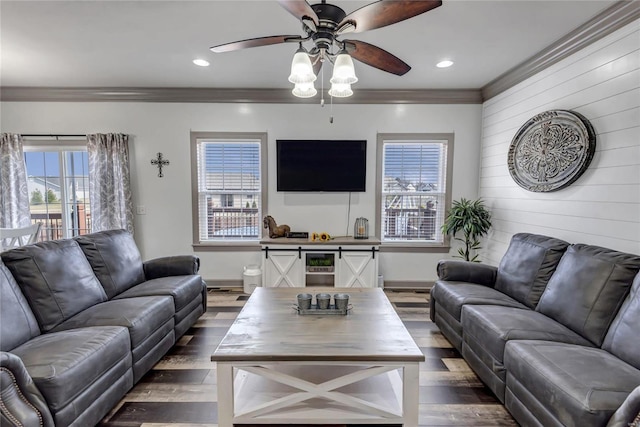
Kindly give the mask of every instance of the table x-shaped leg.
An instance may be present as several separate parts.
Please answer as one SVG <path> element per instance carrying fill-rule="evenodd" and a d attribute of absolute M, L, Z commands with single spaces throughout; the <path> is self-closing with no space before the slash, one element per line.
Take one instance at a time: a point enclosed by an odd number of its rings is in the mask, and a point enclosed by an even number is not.
<path fill-rule="evenodd" d="M 238 417 L 258 417 L 270 412 L 314 398 L 323 398 L 356 409 L 362 410 L 370 414 L 374 414 L 382 418 L 396 418 L 402 415 L 380 405 L 349 395 L 333 390 L 391 371 L 398 370 L 399 366 L 376 366 L 352 372 L 334 379 L 319 384 L 315 384 L 279 371 L 260 366 L 245 366 L 236 368 L 300 390 L 302 392 L 296 392 L 274 400 L 260 404 L 250 410 L 237 414 Z M 401 396 L 395 395 L 401 408 Z"/>

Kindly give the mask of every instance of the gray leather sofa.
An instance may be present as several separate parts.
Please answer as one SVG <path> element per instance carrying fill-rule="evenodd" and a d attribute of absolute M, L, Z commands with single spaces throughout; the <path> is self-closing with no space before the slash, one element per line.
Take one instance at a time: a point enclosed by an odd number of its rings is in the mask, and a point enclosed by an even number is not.
<path fill-rule="evenodd" d="M 441 261 L 438 266 L 439 277 L 431 291 L 431 318 L 462 355 L 476 373 L 504 404 L 517 421 L 524 426 L 593 426 L 626 427 L 639 424 L 640 418 L 640 257 L 592 245 L 570 244 L 561 240 L 539 235 L 521 233 L 513 236 L 509 247 L 498 267 L 452 260 Z"/>
<path fill-rule="evenodd" d="M 143 262 L 132 236 L 124 230 L 111 230 L 68 239 L 38 243 L 2 252 L 0 266 L 0 397 L 0 425 L 33 426 L 88 426 L 97 424 L 140 378 L 152 368 L 206 309 L 206 285 L 198 274 L 199 260 L 194 256 L 169 257 Z"/>

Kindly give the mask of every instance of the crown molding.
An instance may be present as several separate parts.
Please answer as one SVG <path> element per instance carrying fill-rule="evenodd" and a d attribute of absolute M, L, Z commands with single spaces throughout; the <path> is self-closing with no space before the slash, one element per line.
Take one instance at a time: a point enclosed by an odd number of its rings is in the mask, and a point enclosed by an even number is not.
<path fill-rule="evenodd" d="M 611 33 L 640 18 L 640 1 L 634 0 L 629 1 L 625 0 L 617 2 L 540 52 L 511 69 L 481 88 L 482 96 L 485 101 L 512 87 L 521 82 Z"/>
<path fill-rule="evenodd" d="M 316 104 L 321 101 L 318 96 L 306 99 L 294 97 L 289 89 L 231 89 L 201 88 L 149 88 L 131 87 L 127 88 L 99 87 L 0 87 L 0 100 L 10 102 L 153 102 L 182 103 L 241 103 Z M 481 104 L 483 100 L 479 89 L 427 89 L 405 90 L 371 90 L 363 89 L 355 92 L 353 96 L 348 98 L 333 99 L 335 104 Z"/>

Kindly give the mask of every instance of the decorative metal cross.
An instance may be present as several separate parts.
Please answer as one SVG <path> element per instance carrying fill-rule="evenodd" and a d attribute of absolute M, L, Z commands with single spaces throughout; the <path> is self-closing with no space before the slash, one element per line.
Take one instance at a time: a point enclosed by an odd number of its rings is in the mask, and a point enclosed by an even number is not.
<path fill-rule="evenodd" d="M 171 163 L 167 160 L 163 159 L 163 154 L 160 152 L 157 153 L 157 157 L 156 159 L 152 159 L 151 162 L 152 165 L 156 165 L 158 168 L 158 177 L 163 177 L 163 173 L 162 170 L 163 166 L 168 165 Z"/>

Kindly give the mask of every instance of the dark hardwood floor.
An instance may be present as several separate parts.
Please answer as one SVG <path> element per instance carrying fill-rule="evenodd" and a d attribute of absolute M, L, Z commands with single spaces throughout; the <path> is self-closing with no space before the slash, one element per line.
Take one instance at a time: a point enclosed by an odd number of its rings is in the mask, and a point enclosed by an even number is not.
<path fill-rule="evenodd" d="M 208 310 L 174 347 L 125 397 L 104 419 L 99 427 L 157 427 L 161 426 L 182 427 L 191 426 L 212 427 L 217 426 L 216 364 L 209 360 L 211 354 L 241 309 L 248 296 L 240 292 L 209 291 Z M 426 357 L 420 368 L 419 422 L 421 427 L 452 426 L 473 426 L 480 427 L 503 426 L 518 426 L 506 410 L 470 369 L 463 359 L 429 319 L 429 294 L 424 292 L 386 290 L 386 294 Z"/>

